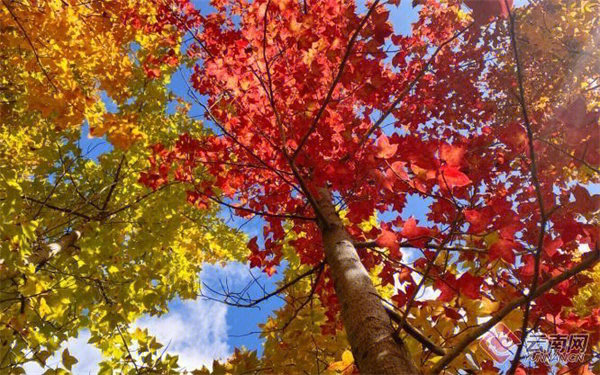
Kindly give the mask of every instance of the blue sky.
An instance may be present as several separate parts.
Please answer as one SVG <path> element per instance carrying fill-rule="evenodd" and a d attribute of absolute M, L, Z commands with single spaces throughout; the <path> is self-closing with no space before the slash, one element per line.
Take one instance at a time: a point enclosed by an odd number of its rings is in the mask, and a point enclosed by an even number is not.
<path fill-rule="evenodd" d="M 180 364 L 190 370 L 203 365 L 210 365 L 213 359 L 223 359 L 232 353 L 235 347 L 243 346 L 261 352 L 261 341 L 256 333 L 259 329 L 258 324 L 264 322 L 271 312 L 283 304 L 279 298 L 271 298 L 256 308 L 247 309 L 235 308 L 211 300 L 182 301 L 176 300 L 169 304 L 170 312 L 162 317 L 145 317 L 136 322 L 137 326 L 148 328 L 151 333 L 157 336 L 162 343 L 169 346 L 169 353 L 180 355 Z M 200 276 L 202 281 L 210 285 L 218 286 L 220 280 L 227 279 L 231 288 L 241 290 L 252 280 L 250 272 L 260 277 L 260 281 L 266 290 L 274 290 L 276 281 L 281 279 L 281 268 L 273 278 L 268 278 L 258 270 L 250 270 L 246 264 L 234 263 L 224 267 L 206 265 Z M 99 352 L 86 342 L 90 333 L 83 331 L 77 339 L 71 339 L 68 344 L 70 352 L 80 360 L 74 368 L 74 374 L 96 374 L 97 364 L 101 359 Z M 390 19 L 397 31 L 406 34 L 410 32 L 410 24 L 418 19 L 410 1 L 404 0 L 399 7 L 391 7 Z M 401 213 L 404 219 L 414 215 L 420 222 L 425 222 L 429 202 L 418 197 L 408 197 L 407 208 Z M 103 139 L 89 138 L 85 126 L 80 143 L 83 150 L 93 150 L 89 153 L 92 158 L 110 150 L 110 145 Z M 180 96 L 187 97 L 187 86 L 184 81 L 189 76 L 189 72 L 183 71 L 173 76 L 170 88 Z M 262 223 L 258 220 L 254 220 L 242 228 L 250 237 L 262 232 Z M 40 374 L 44 372 L 37 365 L 27 365 L 27 374 Z M 248 290 L 251 295 L 260 296 L 263 290 L 255 284 Z M 194 1 L 199 8 L 206 11 L 210 8 L 207 1 Z M 202 114 L 201 108 L 197 105 L 192 107 L 191 115 Z M 49 360 L 49 367 L 60 362 L 59 357 Z M 229 224 L 236 227 L 243 222 L 235 220 Z M 364 11 L 364 3 L 358 7 Z M 595 187 L 595 191 L 600 191 L 600 187 Z"/>

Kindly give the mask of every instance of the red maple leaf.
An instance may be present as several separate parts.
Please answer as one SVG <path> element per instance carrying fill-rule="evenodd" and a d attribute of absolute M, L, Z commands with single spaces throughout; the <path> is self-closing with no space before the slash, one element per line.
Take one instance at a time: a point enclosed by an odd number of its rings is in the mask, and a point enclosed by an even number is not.
<path fill-rule="evenodd" d="M 398 146 L 397 144 L 392 145 L 389 141 L 388 137 L 383 134 L 377 139 L 377 150 L 376 157 L 382 159 L 388 159 L 392 157 L 396 154 Z"/>
<path fill-rule="evenodd" d="M 485 24 L 497 17 L 507 18 L 509 14 L 509 10 L 512 8 L 513 0 L 465 0 L 466 5 L 473 10 L 473 18 L 477 24 Z"/>
<path fill-rule="evenodd" d="M 430 241 L 432 236 L 435 234 L 435 230 L 429 228 L 418 226 L 415 217 L 411 217 L 403 223 L 401 235 L 414 245 L 418 246 L 422 246 L 426 243 Z"/>
<path fill-rule="evenodd" d="M 448 166 L 454 167 L 458 167 L 462 164 L 462 160 L 466 150 L 464 146 L 451 145 L 444 143 L 440 149 L 440 159 L 444 161 Z"/>
<path fill-rule="evenodd" d="M 474 299 L 479 299 L 481 295 L 480 292 L 480 288 L 483 278 L 481 277 L 476 277 L 472 275 L 468 272 L 465 272 L 457 281 L 457 285 L 460 292 L 462 294 L 469 298 Z"/>
<path fill-rule="evenodd" d="M 487 207 L 480 210 L 471 209 L 467 209 L 463 211 L 466 219 L 470 224 L 469 231 L 471 233 L 479 233 L 483 231 L 490 225 L 492 217 L 491 208 Z"/>
<path fill-rule="evenodd" d="M 456 280 L 454 275 L 446 275 L 444 279 L 440 279 L 436 280 L 435 285 L 436 288 L 442 292 L 437 299 L 438 300 L 444 302 L 450 302 L 456 295 L 455 289 L 449 285 L 455 285 Z"/>
<path fill-rule="evenodd" d="M 549 257 L 553 257 L 557 252 L 557 251 L 563 244 L 563 240 L 559 237 L 552 240 L 546 237 L 544 240 L 544 246 L 543 244 L 544 251 Z"/>
<path fill-rule="evenodd" d="M 515 242 L 508 240 L 504 239 L 500 239 L 494 243 L 490 248 L 489 252 L 489 256 L 490 260 L 494 260 L 500 258 L 511 264 L 515 262 L 515 256 L 514 249 L 516 249 L 517 245 Z"/>
<path fill-rule="evenodd" d="M 388 248 L 391 254 L 394 258 L 398 258 L 400 254 L 399 251 L 399 244 L 398 239 L 395 233 L 385 228 L 382 228 L 382 231 L 378 238 L 377 237 L 376 243 L 378 246 Z"/>
<path fill-rule="evenodd" d="M 451 189 L 455 187 L 463 187 L 471 184 L 471 180 L 462 172 L 458 168 L 450 166 L 445 166 L 440 169 L 440 172 L 438 178 L 440 186 Z"/>

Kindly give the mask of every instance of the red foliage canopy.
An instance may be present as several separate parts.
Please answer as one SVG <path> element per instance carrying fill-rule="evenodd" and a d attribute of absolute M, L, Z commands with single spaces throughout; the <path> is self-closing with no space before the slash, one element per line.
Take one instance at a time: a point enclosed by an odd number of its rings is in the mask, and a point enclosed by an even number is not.
<path fill-rule="evenodd" d="M 282 258 L 282 245 L 288 231 L 303 235 L 292 241 L 303 263 L 317 266 L 324 258 L 313 202 L 320 188 L 328 188 L 347 219 L 347 229 L 357 243 L 373 243 L 389 252 L 358 250 L 366 268 L 382 267 L 382 282 L 393 283 L 393 274 L 400 274 L 405 293 L 401 289 L 393 301 L 405 303 L 421 285 L 405 271 L 408 264 L 431 279 L 441 301 L 487 297 L 503 304 L 518 297 L 534 278 L 538 285 L 577 264 L 581 246 L 598 247 L 598 227 L 584 219 L 598 207 L 598 198 L 563 171 L 600 163 L 597 113 L 588 113 L 581 98 L 554 114 L 515 111 L 509 119 L 496 116 L 498 93 L 515 92 L 516 75 L 492 88 L 486 78 L 499 73 L 485 59 L 491 47 L 481 42 L 479 26 L 498 16 L 507 17 L 511 1 L 465 1 L 473 9 L 474 23 L 462 20 L 457 14 L 462 2 L 420 1 L 419 19 L 408 36 L 394 33 L 386 7 L 376 3 L 360 16 L 353 1 L 311 1 L 309 5 L 291 0 L 213 1 L 216 12 L 203 16 L 186 10 L 173 23 L 180 27 L 202 27 L 188 53 L 199 61 L 190 80 L 195 91 L 209 99 L 203 109 L 218 134 L 201 140 L 184 134 L 172 148 L 156 147 L 151 169 L 140 180 L 155 189 L 170 178 L 190 184 L 190 202 L 203 205 L 213 200 L 233 208 L 242 218 L 260 214 L 264 219 L 264 241 L 250 240 L 250 264 L 271 273 Z M 570 315 L 555 319 L 588 278 L 570 278 L 531 306 L 529 321 L 541 318 L 541 328 L 571 331 Z M 426 224 L 400 218 L 410 194 L 431 199 Z M 358 226 L 378 212 L 380 228 L 365 232 Z M 196 183 L 193 172 L 200 168 L 215 176 L 212 182 Z M 318 288 L 324 303 L 331 303 L 332 288 Z M 588 330 L 598 336 L 598 320 L 590 320 Z M 448 317 L 459 321 L 462 316 L 449 306 Z M 184 0 L 170 5 L 188 7 Z M 428 301 L 412 301 L 415 308 Z M 410 252 L 399 252 L 400 247 L 415 249 Z M 556 143 L 540 142 L 551 137 Z"/>

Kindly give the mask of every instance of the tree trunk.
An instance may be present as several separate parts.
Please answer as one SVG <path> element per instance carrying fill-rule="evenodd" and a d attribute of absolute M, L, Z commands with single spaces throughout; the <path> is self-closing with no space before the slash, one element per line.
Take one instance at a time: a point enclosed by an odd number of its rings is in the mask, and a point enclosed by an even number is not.
<path fill-rule="evenodd" d="M 394 338 L 395 333 L 390 319 L 386 312 L 367 272 L 360 260 L 351 240 L 333 206 L 329 192 L 325 190 L 320 190 L 321 198 L 317 201 L 323 218 L 319 224 L 322 234 L 326 259 L 331 271 L 337 296 L 340 302 L 342 319 L 355 362 L 362 374 L 375 374 L 412 375 L 421 373 L 413 364 L 408 351 L 399 338 Z"/>

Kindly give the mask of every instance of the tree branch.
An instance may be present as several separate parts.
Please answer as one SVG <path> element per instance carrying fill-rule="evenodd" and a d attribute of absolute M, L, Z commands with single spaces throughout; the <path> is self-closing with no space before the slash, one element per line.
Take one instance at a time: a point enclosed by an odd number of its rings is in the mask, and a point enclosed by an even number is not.
<path fill-rule="evenodd" d="M 89 216 L 73 210 L 56 206 L 40 200 L 26 196 L 22 196 L 23 199 L 42 205 L 53 210 L 73 215 L 80 217 L 87 220 L 91 220 L 91 217 Z"/>
<path fill-rule="evenodd" d="M 403 321 L 402 316 L 390 308 L 386 306 L 384 306 L 387 313 L 393 321 L 399 324 L 401 328 L 418 341 L 425 347 L 435 354 L 442 356 L 446 354 L 446 350 L 440 347 L 434 343 L 417 329 L 413 327 L 405 321 Z"/>
<path fill-rule="evenodd" d="M 540 137 L 536 137 L 535 139 L 540 141 L 550 146 L 558 151 L 574 160 L 579 162 L 581 163 L 586 167 L 598 174 L 600 174 L 600 169 L 596 168 L 587 162 L 583 159 L 576 156 L 564 150 L 557 145 L 545 139 Z"/>
<path fill-rule="evenodd" d="M 379 3 L 379 0 L 376 0 L 370 8 L 351 37 L 339 67 L 338 72 L 332 83 L 325 99 L 306 134 L 302 138 L 291 158 L 293 162 L 310 136 L 315 130 L 321 117 L 330 101 L 336 87 L 340 80 L 357 38 L 359 34 L 376 7 Z"/>
<path fill-rule="evenodd" d="M 110 187 L 107 195 L 101 208 L 101 211 L 105 211 L 107 208 L 110 201 L 112 195 L 119 181 L 120 174 L 123 163 L 125 159 L 125 154 L 123 154 L 118 165 L 116 173 L 113 181 Z"/>
<path fill-rule="evenodd" d="M 539 272 L 543 245 L 547 220 L 541 187 L 537 171 L 537 166 L 536 155 L 534 145 L 534 136 L 526 105 L 523 74 L 516 41 L 514 16 L 510 10 L 510 6 L 507 0 L 504 0 L 508 13 L 510 37 L 515 61 L 519 92 L 518 98 L 527 135 L 530 161 L 530 171 L 540 211 L 540 229 L 537 247 L 534 259 L 534 273 L 529 294 L 536 290 L 539 280 Z M 527 300 L 523 317 L 521 342 L 518 347 L 510 368 L 507 373 L 510 375 L 514 374 L 520 361 L 520 356 L 526 340 L 528 323 L 531 304 L 531 300 Z"/>
<path fill-rule="evenodd" d="M 59 91 L 57 87 L 51 78 L 49 74 L 42 63 L 36 48 L 33 43 L 26 31 L 24 27 L 13 11 L 11 7 L 3 0 L 2 1 L 3 5 L 4 5 L 10 14 L 21 30 L 26 40 L 32 49 L 32 51 L 40 68 L 54 90 L 54 91 L 58 92 Z"/>
<path fill-rule="evenodd" d="M 453 247 L 443 246 L 440 250 L 453 251 L 466 252 L 470 252 L 487 253 L 487 250 L 478 248 L 462 247 Z M 423 246 L 419 246 L 412 244 L 409 241 L 399 242 L 399 247 L 404 248 L 426 249 L 437 250 L 440 246 L 430 244 L 426 244 Z M 355 242 L 354 245 L 356 249 L 363 248 L 367 248 L 369 249 L 382 247 L 375 242 L 377 241 L 367 241 L 365 242 Z"/>
<path fill-rule="evenodd" d="M 579 264 L 557 276 L 548 280 L 539 286 L 536 290 L 529 293 L 529 294 L 513 300 L 506 305 L 492 316 L 491 319 L 477 327 L 463 337 L 445 356 L 432 367 L 429 374 L 438 374 L 453 360 L 462 353 L 465 348 L 499 322 L 510 313 L 524 304 L 534 300 L 562 282 L 595 265 L 600 258 L 600 249 L 597 243 L 595 250 L 581 261 Z"/>
<path fill-rule="evenodd" d="M 318 270 L 322 270 L 324 266 L 323 262 L 312 268 L 297 276 L 274 291 L 264 295 L 263 297 L 259 298 L 248 303 L 229 302 L 227 299 L 231 296 L 224 293 L 222 294 L 225 298 L 225 300 L 217 300 L 213 298 L 208 297 L 204 295 L 199 295 L 202 297 L 211 299 L 230 306 L 245 308 L 251 308 L 264 301 L 284 291 L 288 288 L 292 286 L 304 278 L 314 273 Z M 217 292 L 216 292 L 209 288 L 214 293 L 221 294 Z"/>
<path fill-rule="evenodd" d="M 227 207 L 235 210 L 239 210 L 254 214 L 254 215 L 270 217 L 286 219 L 294 219 L 311 221 L 315 221 L 317 219 L 314 217 L 308 217 L 300 215 L 286 214 L 280 214 L 261 211 L 254 210 L 250 208 L 242 206 L 239 206 L 227 203 L 213 196 L 208 195 L 206 194 L 202 194 L 209 199 L 217 203 Z"/>

